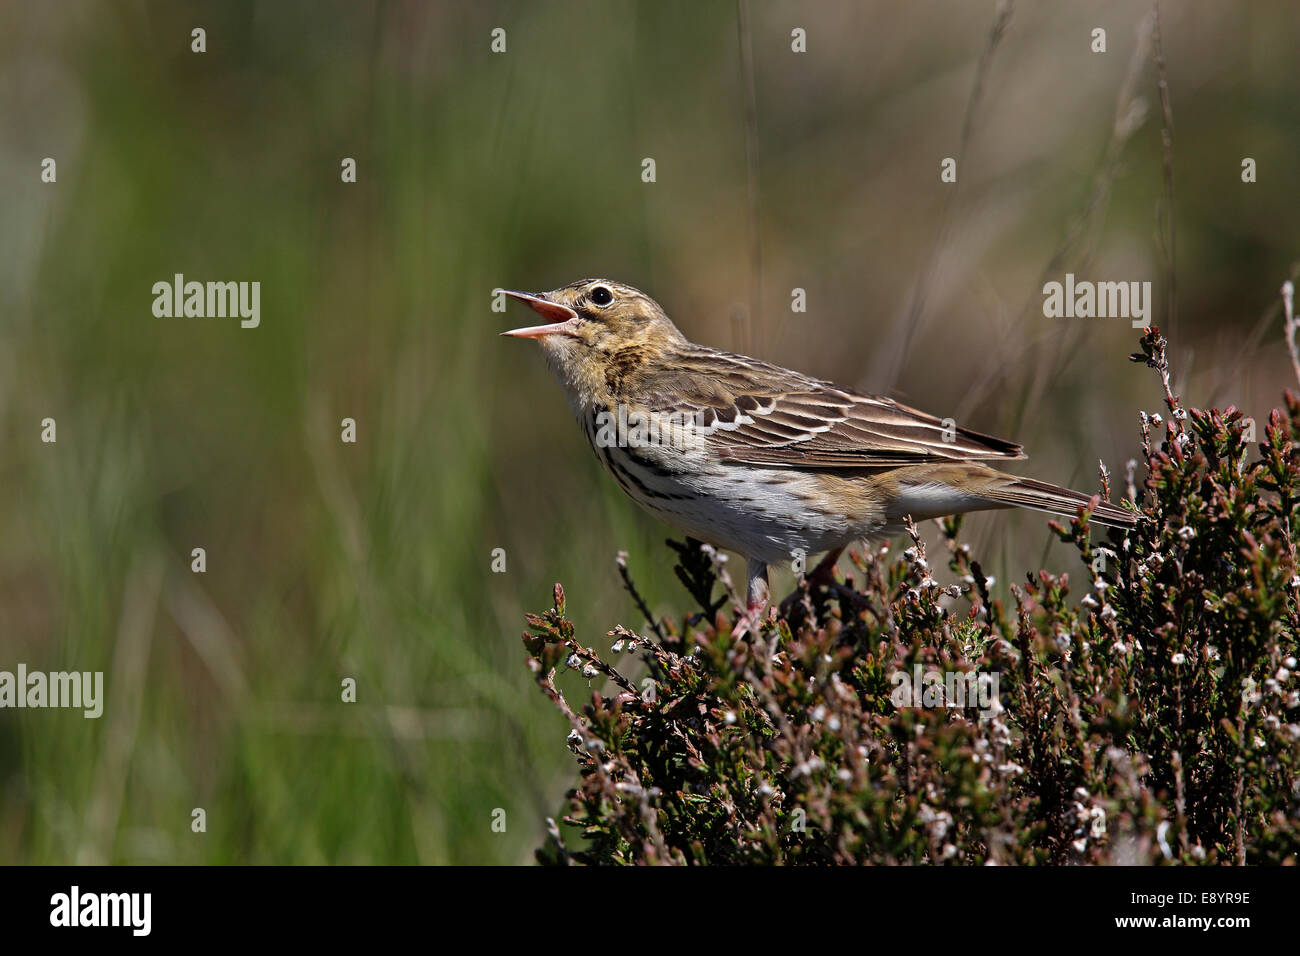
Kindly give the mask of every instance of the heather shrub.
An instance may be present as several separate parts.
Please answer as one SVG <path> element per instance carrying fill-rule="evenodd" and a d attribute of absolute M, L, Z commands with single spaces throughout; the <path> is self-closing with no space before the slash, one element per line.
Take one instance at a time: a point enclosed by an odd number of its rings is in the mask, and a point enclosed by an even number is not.
<path fill-rule="evenodd" d="M 1164 384 L 1167 415 L 1141 415 L 1141 459 L 1129 466 L 1124 497 L 1144 518 L 1125 532 L 1090 526 L 1088 510 L 1052 526 L 1082 562 L 1078 576 L 1033 572 L 1011 587 L 1012 606 L 991 598 L 987 580 L 954 518 L 941 522 L 942 560 L 927 554 L 920 535 L 851 555 L 852 575 L 828 587 L 802 587 L 758 634 L 733 635 L 737 597 L 723 557 L 696 542 L 675 542 L 678 576 L 697 609 L 676 620 L 650 621 L 642 633 L 616 625 L 602 641 L 582 640 L 567 617 L 560 584 L 551 610 L 528 617 L 528 663 L 542 689 L 567 718 L 581 780 L 568 796 L 567 835 L 555 824 L 538 858 L 550 863 L 1294 863 L 1297 842 L 1300 711 L 1296 666 L 1300 576 L 1290 522 L 1300 517 L 1300 401 L 1289 392 L 1253 441 L 1254 425 L 1236 411 L 1185 409 L 1170 391 L 1164 339 L 1152 328 L 1133 357 L 1157 370 Z M 953 698 L 953 684 L 900 705 L 899 679 L 926 673 L 996 675 L 992 703 Z M 556 669 L 568 667 L 589 678 L 591 699 L 576 706 L 556 687 Z M 629 590 L 645 610 L 626 567 L 619 563 Z"/>

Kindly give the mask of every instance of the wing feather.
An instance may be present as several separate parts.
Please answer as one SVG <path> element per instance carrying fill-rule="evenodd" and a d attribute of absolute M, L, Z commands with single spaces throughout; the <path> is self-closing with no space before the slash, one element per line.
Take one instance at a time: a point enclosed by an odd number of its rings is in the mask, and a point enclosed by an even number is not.
<path fill-rule="evenodd" d="M 713 349 L 695 347 L 675 357 L 673 374 L 658 377 L 653 393 L 643 397 L 654 411 L 693 417 L 697 433 L 724 462 L 801 469 L 843 469 L 902 466 L 929 463 L 1021 459 L 1026 457 L 1020 445 L 968 429 L 880 396 L 868 395 L 776 366 Z"/>

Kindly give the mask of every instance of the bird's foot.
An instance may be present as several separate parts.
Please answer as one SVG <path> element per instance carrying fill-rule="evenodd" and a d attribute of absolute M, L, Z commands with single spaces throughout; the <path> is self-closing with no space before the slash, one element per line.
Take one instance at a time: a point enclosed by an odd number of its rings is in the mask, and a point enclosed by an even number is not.
<path fill-rule="evenodd" d="M 739 616 L 732 632 L 736 638 L 748 633 L 759 634 L 770 596 L 766 563 L 750 557 L 747 564 L 747 610 Z"/>
<path fill-rule="evenodd" d="M 806 575 L 799 586 L 781 602 L 780 612 L 783 617 L 789 618 L 799 605 L 803 604 L 806 598 L 819 589 L 835 590 L 839 585 L 835 578 L 835 568 L 844 548 L 837 548 L 827 553 L 814 569 Z"/>

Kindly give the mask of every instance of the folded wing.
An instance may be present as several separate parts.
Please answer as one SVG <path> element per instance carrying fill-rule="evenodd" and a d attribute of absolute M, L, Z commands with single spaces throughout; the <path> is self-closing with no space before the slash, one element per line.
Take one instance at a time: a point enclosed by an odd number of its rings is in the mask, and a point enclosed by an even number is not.
<path fill-rule="evenodd" d="M 725 462 L 804 469 L 838 469 L 903 466 L 928 463 L 1025 459 L 1021 445 L 976 432 L 880 396 L 865 395 L 779 367 L 712 349 L 699 349 L 678 361 L 678 372 L 669 384 L 660 379 L 658 394 L 646 398 L 655 411 L 690 417 L 696 431 Z"/>

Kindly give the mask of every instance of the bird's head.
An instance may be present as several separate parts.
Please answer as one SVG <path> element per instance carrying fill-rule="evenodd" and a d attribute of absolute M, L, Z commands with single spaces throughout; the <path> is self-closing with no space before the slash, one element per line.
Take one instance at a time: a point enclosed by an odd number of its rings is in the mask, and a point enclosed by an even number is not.
<path fill-rule="evenodd" d="M 504 290 L 506 295 L 524 302 L 546 320 L 544 324 L 518 328 L 500 334 L 508 336 L 534 338 L 540 343 L 549 363 L 567 387 L 582 394 L 583 399 L 600 399 L 609 382 L 611 369 L 626 370 L 660 356 L 665 350 L 687 341 L 656 301 L 635 288 L 609 280 L 588 278 L 546 293 L 527 293 Z"/>

